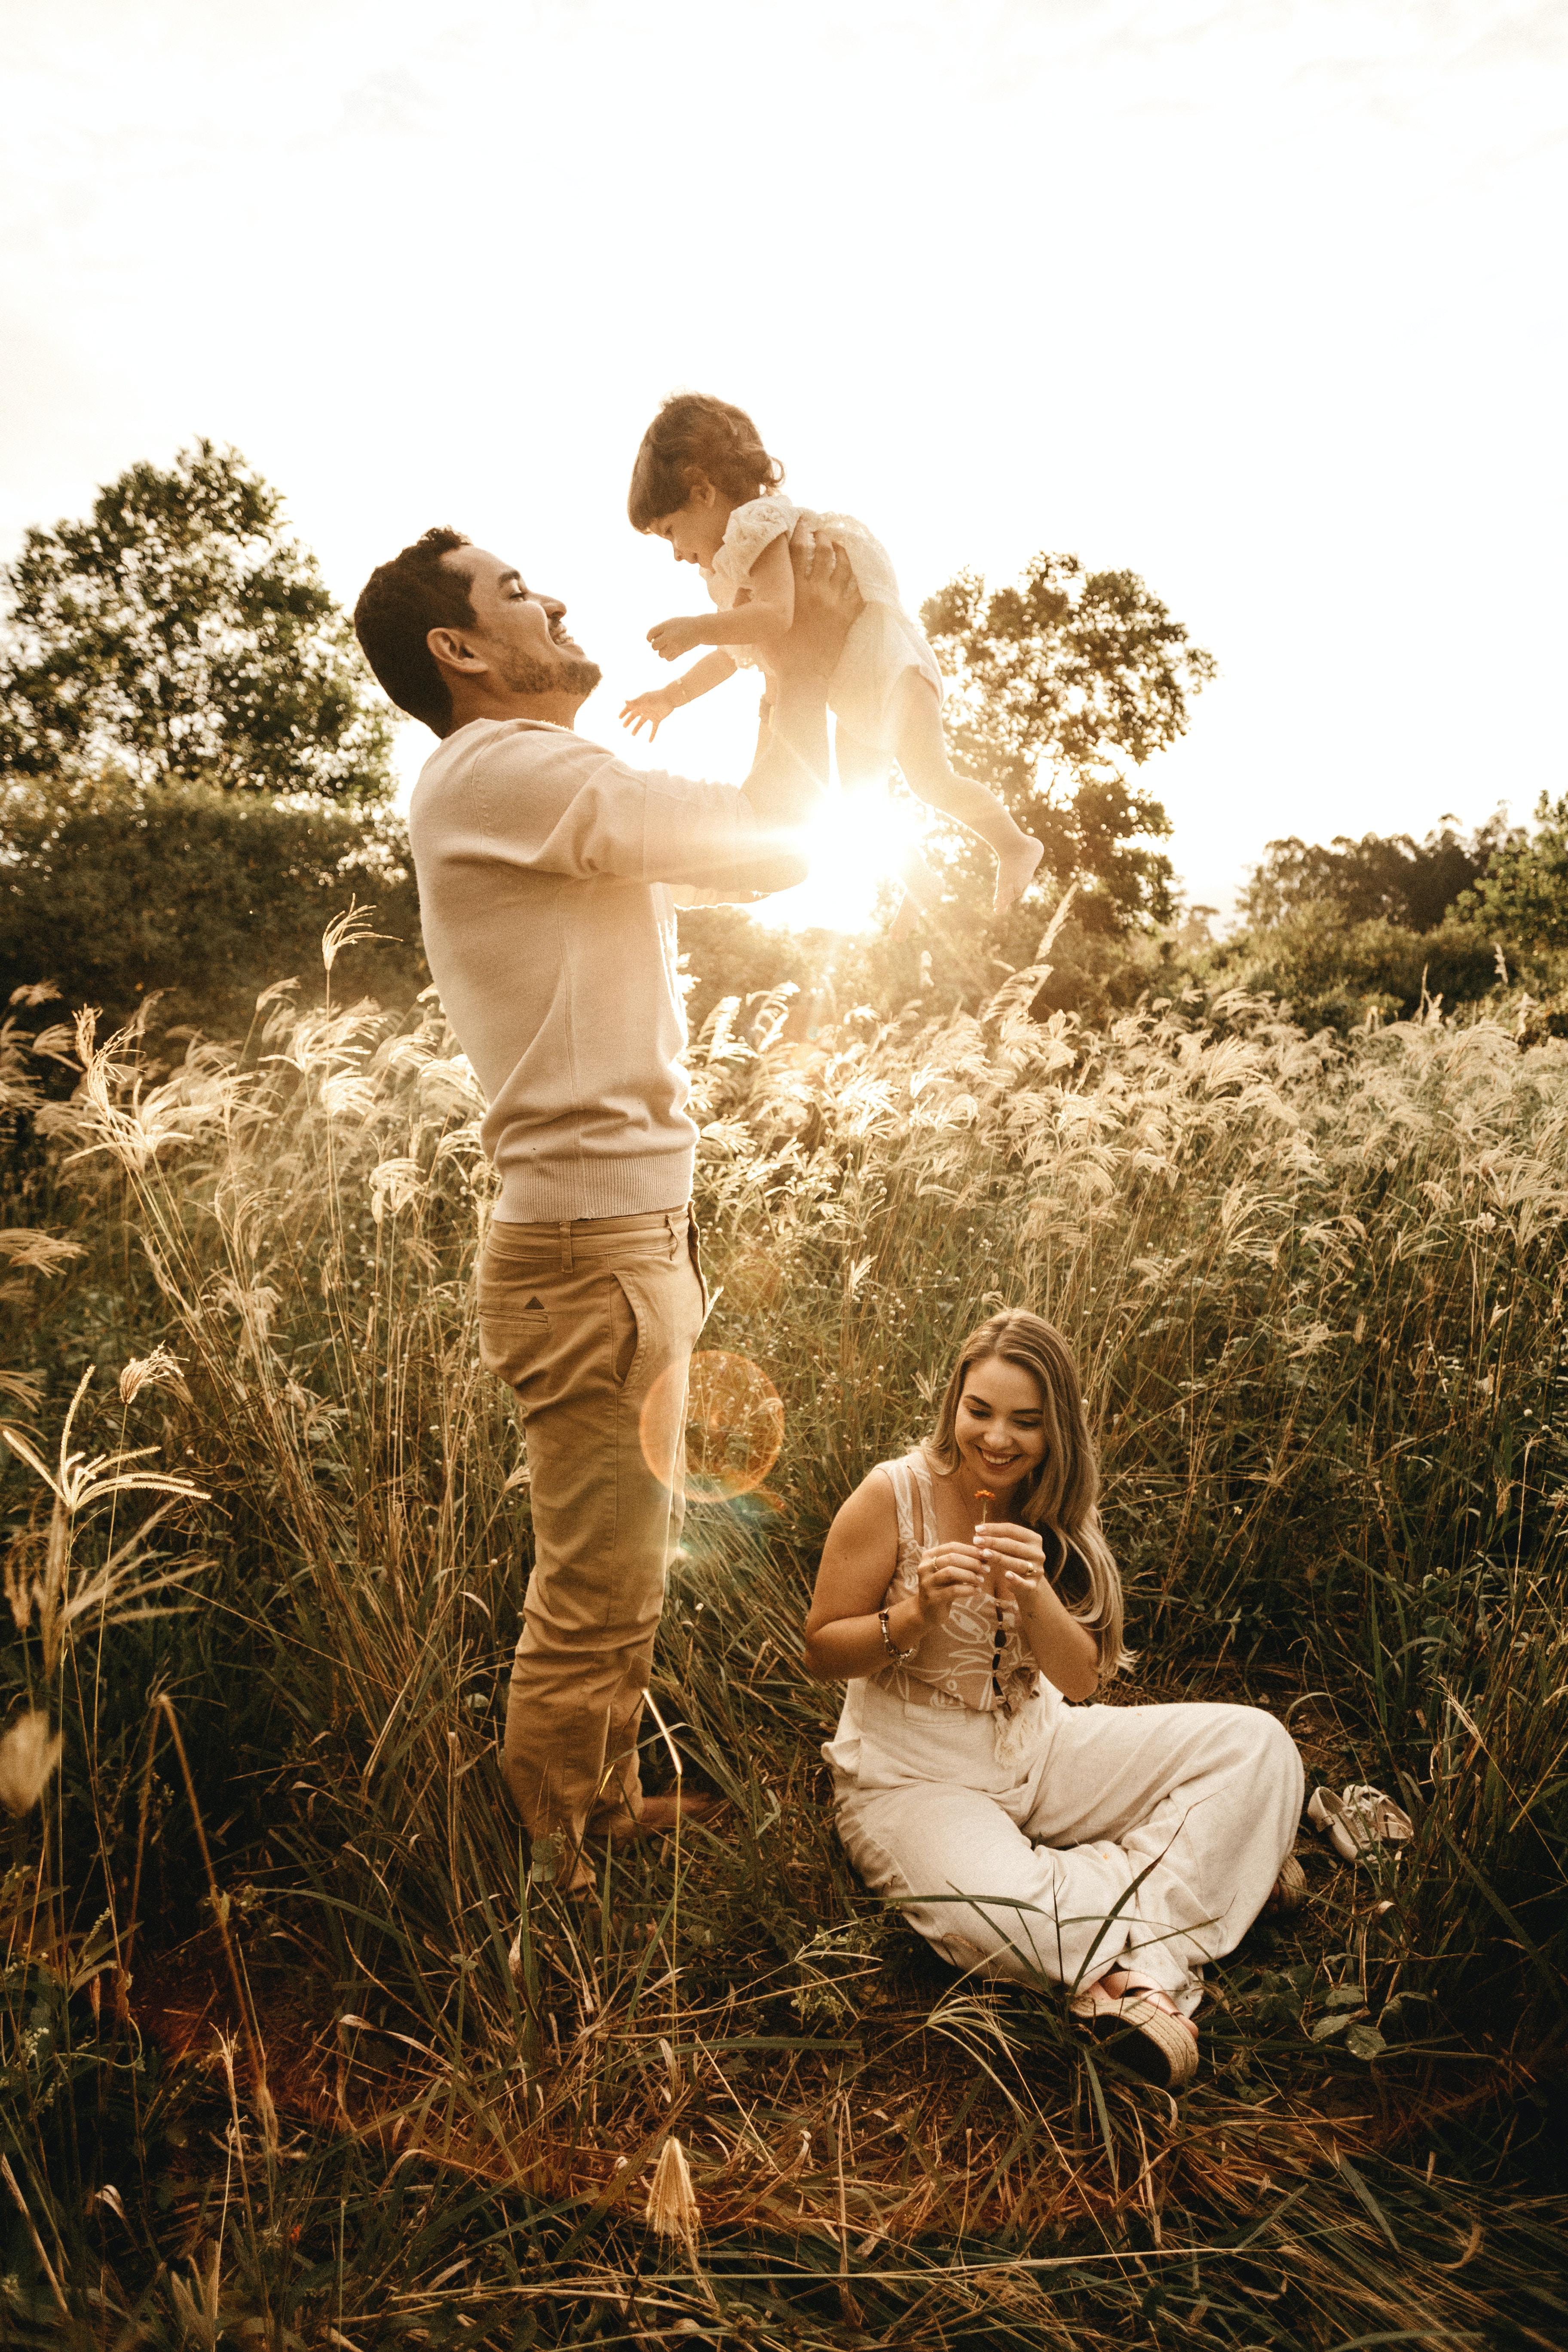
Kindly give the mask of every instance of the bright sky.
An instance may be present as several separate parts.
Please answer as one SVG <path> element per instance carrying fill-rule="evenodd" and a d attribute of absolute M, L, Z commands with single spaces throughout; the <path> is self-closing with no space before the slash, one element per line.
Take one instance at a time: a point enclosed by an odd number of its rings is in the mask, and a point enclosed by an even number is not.
<path fill-rule="evenodd" d="M 1223 666 L 1184 744 L 1149 773 L 1177 824 L 1173 853 L 1194 898 L 1222 901 L 1269 835 L 1426 828 L 1446 809 L 1470 820 L 1564 783 L 1559 709 L 1565 610 L 1564 181 L 1568 154 L 1568 5 L 1553 0 L 0 0 L 5 136 L 0 147 L 0 551 L 30 522 L 81 513 L 100 482 L 199 433 L 235 442 L 279 487 L 345 603 L 373 564 L 432 521 L 453 521 L 563 594 L 606 679 L 582 723 L 611 741 L 624 695 L 668 677 L 642 634 L 701 588 L 625 524 L 625 488 L 638 436 L 667 390 L 695 385 L 750 406 L 803 501 L 857 511 L 890 547 L 911 606 L 964 563 L 1005 580 L 1041 546 L 1139 571 Z M 752 701 L 740 680 L 666 726 L 653 759 L 690 772 L 739 776 L 752 740 Z"/>

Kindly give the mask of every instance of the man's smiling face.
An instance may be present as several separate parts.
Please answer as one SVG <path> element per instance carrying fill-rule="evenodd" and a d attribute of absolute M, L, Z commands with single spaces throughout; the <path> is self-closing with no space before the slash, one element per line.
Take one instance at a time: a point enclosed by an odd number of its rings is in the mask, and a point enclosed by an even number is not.
<path fill-rule="evenodd" d="M 465 547 L 448 551 L 442 562 L 467 576 L 476 626 L 465 634 L 473 639 L 498 685 L 513 693 L 529 696 L 555 692 L 585 697 L 598 685 L 602 672 L 564 628 L 566 608 L 560 599 L 527 585 L 518 570 L 497 556 L 478 548 Z"/>

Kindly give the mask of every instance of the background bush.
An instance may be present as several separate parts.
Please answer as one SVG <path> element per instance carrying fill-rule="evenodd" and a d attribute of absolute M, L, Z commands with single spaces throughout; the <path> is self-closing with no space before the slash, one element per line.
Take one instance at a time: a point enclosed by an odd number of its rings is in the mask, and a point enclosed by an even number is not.
<path fill-rule="evenodd" d="M 392 937 L 357 950 L 353 980 L 391 1005 L 409 1003 L 428 979 L 420 943 L 417 899 L 403 827 L 385 814 L 174 782 L 149 790 L 112 775 L 68 792 L 13 783 L 0 799 L 0 994 L 52 981 L 68 1006 L 94 1005 L 117 1024 L 158 993 L 157 1024 L 193 1024 L 214 1034 L 244 1034 L 259 990 L 291 975 L 320 990 L 321 932 L 352 898 L 374 908 L 374 928 Z"/>

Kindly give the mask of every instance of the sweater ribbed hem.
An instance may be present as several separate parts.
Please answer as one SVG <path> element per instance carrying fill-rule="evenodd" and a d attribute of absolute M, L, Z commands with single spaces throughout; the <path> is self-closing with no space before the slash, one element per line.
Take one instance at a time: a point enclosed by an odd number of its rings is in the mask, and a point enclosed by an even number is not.
<path fill-rule="evenodd" d="M 501 1195 L 492 1214 L 495 1222 L 528 1223 L 572 1222 L 681 1209 L 690 1201 L 695 1147 L 686 1147 L 675 1151 L 629 1155 L 625 1158 L 540 1160 L 503 1168 Z"/>

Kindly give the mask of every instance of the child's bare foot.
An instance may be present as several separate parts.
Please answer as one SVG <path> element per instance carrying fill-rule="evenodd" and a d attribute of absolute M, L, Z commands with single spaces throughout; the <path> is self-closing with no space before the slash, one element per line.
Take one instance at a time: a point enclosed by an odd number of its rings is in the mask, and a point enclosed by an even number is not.
<path fill-rule="evenodd" d="M 1043 843 L 1032 836 L 1021 835 L 1016 844 L 998 854 L 998 870 L 993 912 L 996 916 L 1003 914 L 1017 900 L 1031 880 L 1043 856 Z"/>

